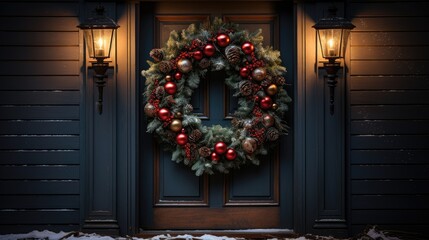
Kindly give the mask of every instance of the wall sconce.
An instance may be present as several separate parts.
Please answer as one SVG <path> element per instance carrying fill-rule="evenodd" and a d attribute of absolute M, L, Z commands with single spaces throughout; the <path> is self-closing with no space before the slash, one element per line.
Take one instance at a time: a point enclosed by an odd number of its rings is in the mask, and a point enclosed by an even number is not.
<path fill-rule="evenodd" d="M 356 27 L 349 21 L 343 18 L 335 16 L 337 9 L 334 7 L 329 9 L 329 14 L 327 18 L 322 18 L 313 26 L 316 30 L 320 43 L 323 58 L 327 59 L 329 61 L 323 63 L 324 68 L 327 73 L 326 77 L 328 78 L 327 83 L 329 87 L 330 91 L 330 114 L 333 115 L 334 113 L 334 90 L 336 86 L 337 82 L 337 73 L 340 68 L 340 62 L 337 62 L 336 59 L 345 57 L 344 55 L 350 30 Z"/>
<path fill-rule="evenodd" d="M 104 61 L 105 59 L 110 57 L 110 52 L 111 50 L 113 37 L 115 36 L 115 30 L 119 27 L 114 20 L 105 16 L 104 13 L 104 7 L 100 6 L 96 8 L 96 15 L 87 19 L 85 22 L 77 26 L 84 31 L 84 36 L 88 51 L 89 57 L 97 60 L 91 63 L 95 73 L 94 80 L 97 86 L 98 90 L 98 100 L 97 104 L 98 108 L 98 113 L 101 114 L 102 112 L 103 96 L 103 89 L 106 84 L 105 78 L 107 78 L 106 72 L 109 66 L 109 62 Z"/>

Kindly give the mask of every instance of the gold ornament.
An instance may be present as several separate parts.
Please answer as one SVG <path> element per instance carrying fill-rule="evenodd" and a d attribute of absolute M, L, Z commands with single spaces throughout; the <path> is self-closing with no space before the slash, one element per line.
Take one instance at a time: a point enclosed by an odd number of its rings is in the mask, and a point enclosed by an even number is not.
<path fill-rule="evenodd" d="M 278 88 L 277 85 L 273 84 L 272 84 L 268 86 L 266 90 L 267 94 L 272 96 L 276 94 L 278 92 Z"/>
<path fill-rule="evenodd" d="M 172 80 L 172 76 L 170 75 L 166 75 L 165 79 L 167 82 Z"/>
<path fill-rule="evenodd" d="M 278 104 L 274 103 L 272 105 L 272 109 L 275 110 L 279 109 L 278 108 Z"/>
<path fill-rule="evenodd" d="M 186 59 L 181 59 L 177 62 L 177 66 L 179 70 L 183 73 L 187 73 L 191 71 L 192 69 L 192 62 L 190 60 Z"/>
<path fill-rule="evenodd" d="M 257 147 L 256 139 L 248 137 L 242 141 L 242 147 L 245 152 L 249 154 L 251 154 L 255 152 Z"/>
<path fill-rule="evenodd" d="M 182 117 L 183 119 L 183 114 L 181 112 L 177 112 L 174 114 L 175 118 L 181 119 Z"/>
<path fill-rule="evenodd" d="M 274 125 L 275 121 L 274 117 L 268 114 L 265 114 L 262 119 L 262 123 L 266 128 L 270 127 Z"/>
<path fill-rule="evenodd" d="M 155 117 L 156 113 L 156 109 L 155 106 L 150 103 L 147 103 L 144 108 L 144 110 L 145 114 L 149 117 Z"/>
<path fill-rule="evenodd" d="M 174 132 L 179 132 L 182 128 L 182 121 L 178 119 L 173 119 L 171 123 L 170 124 L 170 130 L 172 130 Z"/>
<path fill-rule="evenodd" d="M 260 67 L 255 69 L 254 69 L 252 73 L 252 78 L 257 81 L 262 81 L 266 76 L 266 72 L 265 68 Z"/>

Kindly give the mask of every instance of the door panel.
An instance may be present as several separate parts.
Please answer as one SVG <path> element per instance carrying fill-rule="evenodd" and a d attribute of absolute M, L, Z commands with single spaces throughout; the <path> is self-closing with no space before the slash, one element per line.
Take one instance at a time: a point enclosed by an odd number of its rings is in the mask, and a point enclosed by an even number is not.
<path fill-rule="evenodd" d="M 249 165 L 227 174 L 204 175 L 200 177 L 196 177 L 189 167 L 171 161 L 171 153 L 163 151 L 161 146 L 150 135 L 142 134 L 142 142 L 153 146 L 153 152 L 141 155 L 141 164 L 145 166 L 153 166 L 153 168 L 141 168 L 141 176 L 152 176 L 152 184 L 145 183 L 141 186 L 151 186 L 141 190 L 142 194 L 141 213 L 143 215 L 141 225 L 143 229 L 237 229 L 260 228 L 282 228 L 285 224 L 281 222 L 280 205 L 280 161 L 281 157 L 278 150 L 274 150 L 260 159 L 260 166 Z M 201 79 L 199 87 L 193 94 L 192 101 L 194 113 L 198 114 L 206 126 L 217 124 L 230 127 L 230 116 L 237 107 L 237 101 L 224 83 L 226 72 L 208 72 L 206 79 Z M 192 2 L 193 10 L 186 13 L 183 4 L 177 3 L 153 3 L 154 28 L 155 42 L 145 49 L 146 53 L 150 48 L 163 46 L 167 41 L 169 34 L 172 30 L 179 31 L 192 23 L 201 23 L 214 16 L 210 14 L 201 14 L 195 5 L 202 4 L 197 2 Z M 234 10 L 228 9 L 227 15 L 218 15 L 222 7 L 214 4 L 210 11 L 227 21 L 239 23 L 242 28 L 252 32 L 260 28 L 263 30 L 264 44 L 277 47 L 279 38 L 278 27 L 278 18 L 274 11 L 275 7 L 263 7 L 263 13 L 255 14 L 251 3 L 247 3 L 245 8 L 239 8 L 240 14 L 234 14 Z M 270 5 L 275 3 L 269 2 L 263 4 Z M 242 14 L 247 11 L 252 14 Z M 147 128 L 144 123 L 141 128 Z M 167 10 L 162 10 L 165 5 Z M 174 14 L 175 9 L 179 14 Z M 255 4 L 260 6 L 261 2 Z"/>

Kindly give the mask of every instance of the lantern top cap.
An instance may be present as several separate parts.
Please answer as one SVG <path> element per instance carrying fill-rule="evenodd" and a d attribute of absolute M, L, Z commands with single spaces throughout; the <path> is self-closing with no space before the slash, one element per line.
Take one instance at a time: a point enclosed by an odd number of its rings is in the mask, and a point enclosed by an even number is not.
<path fill-rule="evenodd" d="M 318 29 L 351 29 L 355 28 L 355 25 L 354 25 L 348 20 L 344 18 L 336 16 L 337 9 L 336 7 L 332 7 L 327 11 L 329 11 L 329 15 L 327 18 L 323 18 L 318 21 L 313 27 L 313 28 Z"/>
<path fill-rule="evenodd" d="M 105 10 L 103 6 L 99 6 L 95 9 L 96 15 L 88 18 L 84 22 L 77 26 L 78 28 L 83 29 L 115 29 L 119 28 L 119 25 L 112 19 L 104 15 Z"/>

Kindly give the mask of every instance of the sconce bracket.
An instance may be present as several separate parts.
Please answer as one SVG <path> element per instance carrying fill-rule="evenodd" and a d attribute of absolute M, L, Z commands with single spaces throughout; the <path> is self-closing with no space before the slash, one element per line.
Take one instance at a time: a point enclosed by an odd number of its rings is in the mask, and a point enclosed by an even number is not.
<path fill-rule="evenodd" d="M 329 62 L 324 62 L 323 65 L 327 73 L 326 77 L 327 79 L 327 84 L 329 88 L 330 94 L 330 115 L 333 115 L 334 113 L 335 90 L 335 89 L 337 82 L 337 73 L 340 68 L 340 63 L 335 61 L 335 59 L 329 59 Z"/>
<path fill-rule="evenodd" d="M 107 70 L 109 67 L 109 63 L 104 61 L 103 59 L 97 59 L 97 62 L 92 62 L 92 67 L 95 73 L 94 77 L 93 78 L 97 86 L 98 90 L 98 98 L 97 105 L 98 113 L 102 115 L 103 97 L 103 89 L 106 84 L 106 80 L 104 79 L 108 77 L 106 74 Z"/>

